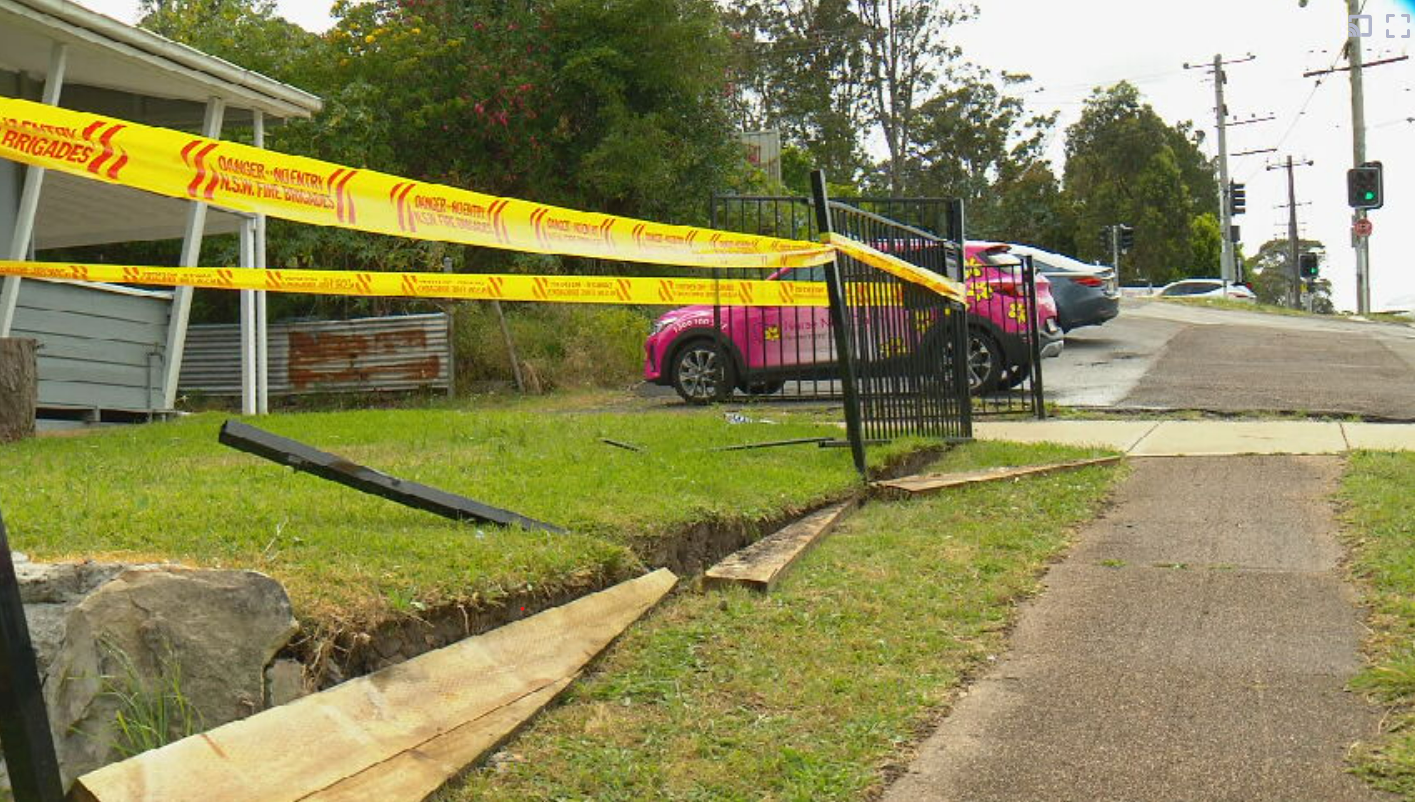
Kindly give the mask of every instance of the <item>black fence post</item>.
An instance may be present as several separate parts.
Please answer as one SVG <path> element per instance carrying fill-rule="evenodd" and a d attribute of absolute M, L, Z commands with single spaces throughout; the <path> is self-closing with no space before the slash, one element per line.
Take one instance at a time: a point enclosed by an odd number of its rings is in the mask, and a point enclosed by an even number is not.
<path fill-rule="evenodd" d="M 0 739 L 14 797 L 19 802 L 62 802 L 64 797 L 57 759 L 34 652 L 28 629 L 4 521 L 0 516 Z"/>
<path fill-rule="evenodd" d="M 1025 254 L 1022 258 L 1024 269 L 1024 279 L 1027 288 L 1028 318 L 1030 325 L 1031 376 L 1033 411 L 1037 419 L 1045 419 L 1046 415 L 1043 381 L 1043 371 L 1041 349 L 1041 322 L 1039 318 L 1039 308 L 1037 284 L 1037 274 L 1032 256 Z"/>
<path fill-rule="evenodd" d="M 865 478 L 868 472 L 855 375 L 853 354 L 850 335 L 846 327 L 849 322 L 838 257 L 825 266 L 826 280 L 829 299 L 831 324 L 834 331 L 834 340 L 840 363 L 840 375 L 848 437 L 856 469 Z M 810 174 L 819 232 L 823 235 L 833 232 L 831 216 L 823 171 L 815 170 Z"/>

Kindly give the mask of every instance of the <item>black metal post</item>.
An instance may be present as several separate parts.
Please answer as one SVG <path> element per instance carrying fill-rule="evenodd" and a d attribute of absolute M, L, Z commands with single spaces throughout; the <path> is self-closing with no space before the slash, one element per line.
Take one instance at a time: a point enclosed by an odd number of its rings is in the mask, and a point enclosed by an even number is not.
<path fill-rule="evenodd" d="M 948 276 L 953 279 L 961 282 L 965 280 L 966 270 L 965 208 L 962 199 L 950 199 L 948 207 L 948 215 L 945 239 L 957 244 L 959 251 L 959 259 L 955 270 L 949 271 Z"/>
<path fill-rule="evenodd" d="M 847 431 L 855 466 L 862 477 L 868 477 L 868 471 L 855 376 L 855 369 L 850 334 L 846 327 L 850 321 L 837 257 L 826 266 L 826 280 L 830 305 L 830 315 L 836 349 L 838 353 Z M 811 174 L 812 189 L 819 231 L 823 235 L 833 232 L 829 202 L 823 171 L 814 169 Z"/>
<path fill-rule="evenodd" d="M 0 516 L 0 653 L 0 717 L 0 739 L 14 797 L 19 802 L 62 802 L 64 796 L 59 769 L 33 647 L 29 634 L 5 525 Z"/>
<path fill-rule="evenodd" d="M 1022 256 L 1026 286 L 1028 290 L 1028 310 L 1032 361 L 1031 370 L 1033 405 L 1034 414 L 1037 419 L 1045 419 L 1046 415 L 1043 381 L 1043 371 L 1040 340 L 1041 334 L 1041 322 L 1039 318 L 1037 284 L 1037 279 L 1034 261 L 1030 255 Z"/>
<path fill-rule="evenodd" d="M 971 439 L 973 435 L 973 403 L 969 381 L 968 361 L 970 340 L 968 321 L 969 311 L 965 302 L 951 307 L 951 312 L 955 317 L 953 328 L 954 380 L 959 406 L 962 436 Z M 949 203 L 945 238 L 957 247 L 956 265 L 946 265 L 949 277 L 965 285 L 967 278 L 967 251 L 965 221 L 965 207 L 962 199 L 951 199 Z"/>

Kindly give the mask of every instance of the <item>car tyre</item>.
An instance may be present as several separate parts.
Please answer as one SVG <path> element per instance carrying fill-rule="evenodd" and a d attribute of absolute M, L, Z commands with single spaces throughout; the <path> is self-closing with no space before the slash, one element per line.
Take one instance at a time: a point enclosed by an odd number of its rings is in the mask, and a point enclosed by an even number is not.
<path fill-rule="evenodd" d="M 731 358 L 724 347 L 710 340 L 700 339 L 689 342 L 676 353 L 672 363 L 671 374 L 673 387 L 684 400 L 691 404 L 704 405 L 726 401 L 730 396 L 735 385 L 734 369 Z"/>
<path fill-rule="evenodd" d="M 1029 366 L 1025 365 L 1012 365 L 998 382 L 998 389 L 1007 390 L 1014 389 L 1020 385 L 1031 377 L 1031 371 Z"/>
<path fill-rule="evenodd" d="M 1004 358 L 1002 348 L 992 336 L 980 328 L 970 327 L 967 358 L 965 367 L 968 377 L 970 394 L 979 395 L 994 391 L 1002 380 Z"/>

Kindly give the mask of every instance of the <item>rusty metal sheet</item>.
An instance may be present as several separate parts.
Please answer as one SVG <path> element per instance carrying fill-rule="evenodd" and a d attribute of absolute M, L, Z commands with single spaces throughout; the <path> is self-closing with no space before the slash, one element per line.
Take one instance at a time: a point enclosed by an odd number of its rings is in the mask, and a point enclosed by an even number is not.
<path fill-rule="evenodd" d="M 447 315 L 432 314 L 271 325 L 269 332 L 270 386 L 271 395 L 435 389 L 448 389 L 452 377 Z M 235 325 L 192 326 L 189 331 L 180 384 L 181 391 L 233 396 L 240 395 L 240 354 L 239 327 Z"/>

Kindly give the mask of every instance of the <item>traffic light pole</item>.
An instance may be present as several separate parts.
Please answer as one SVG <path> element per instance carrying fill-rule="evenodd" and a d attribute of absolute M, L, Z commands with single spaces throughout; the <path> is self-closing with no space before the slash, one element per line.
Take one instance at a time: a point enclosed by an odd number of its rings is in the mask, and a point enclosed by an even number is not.
<path fill-rule="evenodd" d="M 1350 67 L 1351 103 L 1352 110 L 1354 166 L 1360 167 L 1367 162 L 1365 117 L 1364 108 L 1363 54 L 1359 28 L 1349 23 L 1348 56 Z M 1358 314 L 1365 315 L 1371 311 L 1369 237 L 1357 236 L 1353 233 L 1353 243 L 1356 253 L 1357 304 Z M 1348 0 L 1348 20 L 1361 14 L 1362 0 Z M 1367 218 L 1367 210 L 1359 209 L 1354 212 L 1353 227 Z"/>
<path fill-rule="evenodd" d="M 1117 283 L 1121 281 L 1121 272 L 1120 257 L 1121 253 L 1120 244 L 1120 229 L 1119 224 L 1113 224 L 1108 228 L 1113 259 L 1112 264 L 1116 274 Z"/>

